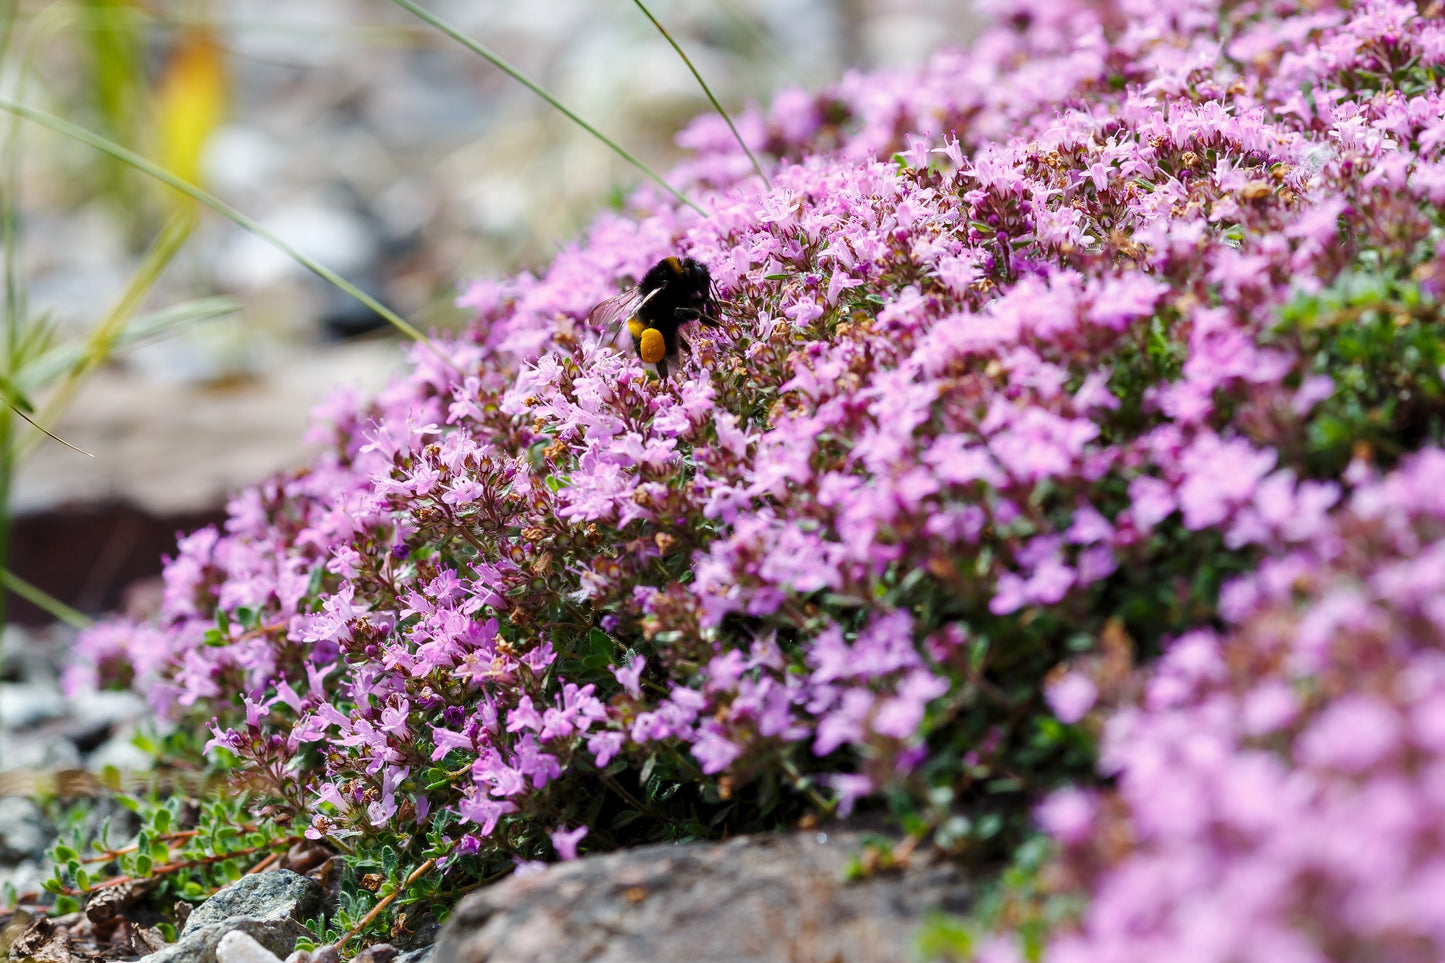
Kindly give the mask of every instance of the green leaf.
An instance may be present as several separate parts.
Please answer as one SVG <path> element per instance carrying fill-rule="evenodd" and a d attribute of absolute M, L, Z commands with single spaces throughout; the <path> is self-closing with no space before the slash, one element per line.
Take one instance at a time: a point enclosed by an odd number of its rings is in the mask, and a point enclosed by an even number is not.
<path fill-rule="evenodd" d="M 920 928 L 916 940 L 921 959 L 951 959 L 962 960 L 974 958 L 974 941 L 965 920 L 955 916 L 940 913 L 927 917 Z"/>
<path fill-rule="evenodd" d="M 151 823 L 152 830 L 158 834 L 165 834 L 168 830 L 171 824 L 172 814 L 169 809 L 163 807 L 158 809 L 152 816 Z"/>
<path fill-rule="evenodd" d="M 324 582 L 325 574 L 324 566 L 319 565 L 311 570 L 306 595 L 313 598 L 317 596 L 321 593 Z"/>
<path fill-rule="evenodd" d="M 67 895 L 61 895 L 56 898 L 55 909 L 55 915 L 65 915 L 79 911 L 79 903 L 75 898 Z"/>
<path fill-rule="evenodd" d="M 144 877 L 150 874 L 153 863 L 152 859 L 149 855 L 141 853 L 135 859 L 135 875 Z"/>

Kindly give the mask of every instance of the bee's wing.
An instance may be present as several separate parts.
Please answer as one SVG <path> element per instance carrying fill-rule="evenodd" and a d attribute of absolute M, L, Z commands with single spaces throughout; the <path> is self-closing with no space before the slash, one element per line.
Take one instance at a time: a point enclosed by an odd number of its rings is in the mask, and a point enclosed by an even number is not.
<path fill-rule="evenodd" d="M 601 302 L 590 311 L 587 317 L 588 324 L 608 331 L 602 343 L 607 344 L 614 343 L 622 323 L 635 312 L 640 302 L 638 289 L 633 287 Z"/>

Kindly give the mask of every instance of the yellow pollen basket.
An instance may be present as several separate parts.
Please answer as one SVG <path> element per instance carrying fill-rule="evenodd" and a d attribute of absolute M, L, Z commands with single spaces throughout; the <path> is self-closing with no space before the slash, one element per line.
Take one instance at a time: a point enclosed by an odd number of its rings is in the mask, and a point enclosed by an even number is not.
<path fill-rule="evenodd" d="M 641 332 L 639 353 L 643 361 L 650 363 L 657 363 L 663 359 L 665 352 L 665 344 L 662 332 L 655 328 L 647 328 Z"/>
<path fill-rule="evenodd" d="M 635 316 L 628 319 L 628 329 L 631 336 L 634 340 L 639 340 L 642 336 L 643 331 L 646 330 L 646 325 L 639 319 Z"/>

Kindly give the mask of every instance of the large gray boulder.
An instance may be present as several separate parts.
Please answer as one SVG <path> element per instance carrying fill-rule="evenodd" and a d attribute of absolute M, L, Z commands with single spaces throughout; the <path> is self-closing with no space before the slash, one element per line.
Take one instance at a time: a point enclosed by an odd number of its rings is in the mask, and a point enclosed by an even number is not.
<path fill-rule="evenodd" d="M 853 831 L 739 838 L 726 843 L 652 846 L 555 865 L 542 872 L 509 879 L 467 896 L 448 919 L 431 959 L 437 963 L 547 963 L 558 960 L 585 960 L 591 963 L 755 963 L 818 960 L 834 963 L 905 963 L 916 958 L 917 929 L 928 914 L 939 909 L 962 913 L 974 892 L 955 867 L 936 857 L 915 853 L 904 869 L 877 872 L 850 882 L 847 869 L 862 848 L 862 837 Z"/>

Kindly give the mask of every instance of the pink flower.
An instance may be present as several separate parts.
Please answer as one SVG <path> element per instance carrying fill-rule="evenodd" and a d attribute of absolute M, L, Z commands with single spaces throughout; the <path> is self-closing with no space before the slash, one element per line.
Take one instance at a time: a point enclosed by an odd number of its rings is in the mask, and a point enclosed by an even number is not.
<path fill-rule="evenodd" d="M 1088 677 L 1077 671 L 1070 671 L 1045 689 L 1046 700 L 1059 720 L 1067 724 L 1072 724 L 1079 721 L 1093 705 L 1098 695 L 1097 687 Z"/>
<path fill-rule="evenodd" d="M 560 860 L 569 861 L 577 859 L 577 847 L 579 843 L 588 833 L 588 827 L 584 825 L 570 830 L 565 830 L 560 827 L 550 832 L 549 836 Z"/>
<path fill-rule="evenodd" d="M 1035 811 L 1035 817 L 1041 827 L 1065 845 L 1077 845 L 1084 842 L 1092 828 L 1096 809 L 1096 802 L 1087 792 L 1074 788 L 1067 788 L 1051 794 Z"/>
<path fill-rule="evenodd" d="M 612 672 L 619 683 L 632 698 L 636 699 L 641 697 L 641 692 L 639 680 L 646 667 L 647 660 L 641 656 L 633 658 L 626 666 L 613 666 Z"/>
<path fill-rule="evenodd" d="M 1297 752 L 1299 760 L 1306 765 L 1326 766 L 1350 772 L 1360 772 L 1380 764 L 1399 750 L 1403 729 L 1402 721 L 1394 709 L 1369 696 L 1351 695 L 1340 698 L 1327 708 L 1301 736 Z"/>

